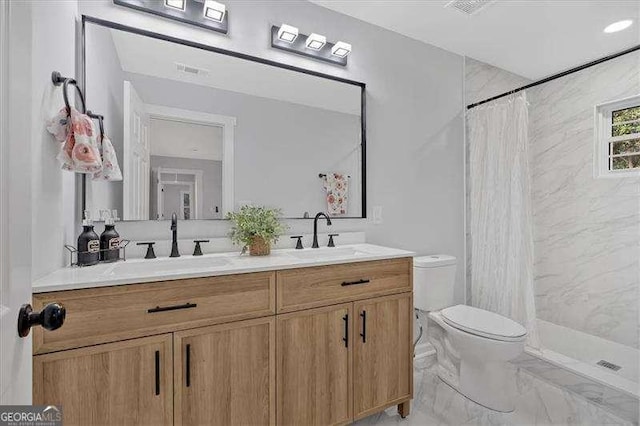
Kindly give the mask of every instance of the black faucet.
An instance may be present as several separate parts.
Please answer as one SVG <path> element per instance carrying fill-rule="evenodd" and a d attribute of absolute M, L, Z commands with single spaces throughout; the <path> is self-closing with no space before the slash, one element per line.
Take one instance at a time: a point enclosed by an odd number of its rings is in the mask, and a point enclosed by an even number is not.
<path fill-rule="evenodd" d="M 325 217 L 329 226 L 332 224 L 330 219 L 328 215 L 327 214 L 323 212 L 318 212 L 320 213 L 317 213 L 314 219 L 314 231 L 312 248 L 319 248 L 317 233 L 317 223 L 319 218 L 321 217 Z"/>
<path fill-rule="evenodd" d="M 177 215 L 175 212 L 172 214 L 171 225 L 170 229 L 172 232 L 172 248 L 171 252 L 170 257 L 180 257 L 180 254 L 178 248 L 177 234 L 178 222 Z"/>

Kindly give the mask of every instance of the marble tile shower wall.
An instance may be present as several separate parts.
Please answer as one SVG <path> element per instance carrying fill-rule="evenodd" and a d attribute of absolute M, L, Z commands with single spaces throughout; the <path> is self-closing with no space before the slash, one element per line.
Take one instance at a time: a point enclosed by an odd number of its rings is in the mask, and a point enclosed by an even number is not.
<path fill-rule="evenodd" d="M 538 318 L 638 348 L 638 303 L 640 292 L 640 178 L 595 179 L 593 171 L 594 157 L 594 106 L 606 101 L 624 98 L 640 93 L 640 52 L 635 52 L 531 89 L 527 94 L 530 105 L 530 134 L 533 193 L 535 253 L 535 285 Z"/>

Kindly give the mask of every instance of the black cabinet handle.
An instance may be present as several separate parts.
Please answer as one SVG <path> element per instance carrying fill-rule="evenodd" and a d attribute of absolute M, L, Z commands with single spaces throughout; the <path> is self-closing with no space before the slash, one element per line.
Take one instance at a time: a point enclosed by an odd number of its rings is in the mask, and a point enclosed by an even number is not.
<path fill-rule="evenodd" d="M 345 347 L 348 348 L 349 331 L 348 320 L 349 315 L 348 314 L 345 314 L 343 318 L 344 324 L 344 335 L 343 340 L 345 343 Z"/>
<path fill-rule="evenodd" d="M 155 395 L 160 395 L 160 353 L 159 351 L 155 351 Z"/>
<path fill-rule="evenodd" d="M 362 317 L 362 333 L 360 333 L 360 335 L 362 338 L 362 342 L 365 343 L 366 343 L 366 322 L 367 316 L 366 311 L 361 311 L 363 312 L 359 315 Z"/>
<path fill-rule="evenodd" d="M 190 352 L 190 344 L 186 344 L 186 355 L 185 353 L 186 360 L 186 371 L 185 375 L 186 381 L 186 387 L 190 387 L 190 381 L 191 383 L 190 376 L 190 357 L 191 359 Z"/>
<path fill-rule="evenodd" d="M 342 282 L 341 286 L 346 286 L 364 284 L 368 283 L 371 281 L 368 279 L 359 279 L 361 280 L 353 281 L 348 281 Z"/>
<path fill-rule="evenodd" d="M 153 313 L 169 311 L 176 310 L 184 309 L 188 309 L 197 307 L 197 304 L 193 303 L 186 303 L 182 305 L 178 305 L 163 307 L 157 306 L 154 308 L 148 309 L 147 313 Z"/>

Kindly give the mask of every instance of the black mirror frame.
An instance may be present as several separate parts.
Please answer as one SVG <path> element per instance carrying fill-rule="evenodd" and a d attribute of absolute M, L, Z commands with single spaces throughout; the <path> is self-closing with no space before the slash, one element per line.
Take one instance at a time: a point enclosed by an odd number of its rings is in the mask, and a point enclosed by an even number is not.
<path fill-rule="evenodd" d="M 78 52 L 78 66 L 81 76 L 79 80 L 86 96 L 86 24 L 90 23 L 109 28 L 128 32 L 169 42 L 238 58 L 297 72 L 348 84 L 360 87 L 361 91 L 361 216 L 337 217 L 331 219 L 367 219 L 367 204 L 366 143 L 366 84 L 364 83 L 314 71 L 254 56 L 199 43 L 120 24 L 86 15 L 82 15 L 81 21 L 80 48 Z M 86 208 L 86 190 L 87 180 L 86 175 L 82 175 L 80 181 L 81 191 L 80 208 L 80 218 Z M 284 218 L 288 219 L 309 219 L 307 218 Z M 212 221 L 221 219 L 208 219 Z"/>

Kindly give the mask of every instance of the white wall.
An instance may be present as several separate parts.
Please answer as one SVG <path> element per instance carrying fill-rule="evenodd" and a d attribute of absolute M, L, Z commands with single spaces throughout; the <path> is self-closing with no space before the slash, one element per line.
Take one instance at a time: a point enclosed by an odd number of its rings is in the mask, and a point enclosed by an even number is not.
<path fill-rule="evenodd" d="M 360 219 L 335 221 L 331 231 L 367 230 L 369 241 L 413 250 L 420 254 L 439 252 L 453 254 L 462 260 L 464 252 L 463 191 L 463 57 L 399 35 L 303 1 L 278 2 L 246 1 L 227 1 L 232 21 L 226 36 L 116 6 L 109 0 L 80 0 L 78 12 L 169 35 L 246 53 L 367 83 L 368 188 L 369 216 L 373 206 L 382 206 L 383 220 L 379 225 Z M 283 22 L 298 25 L 302 31 L 319 30 L 332 40 L 345 39 L 355 46 L 347 68 L 342 68 L 269 48 L 269 26 Z M 58 65 L 61 71 L 73 70 L 73 43 L 71 38 L 73 2 L 55 2 L 41 12 L 48 20 L 41 25 L 52 32 L 38 45 L 44 51 L 35 69 L 45 74 Z M 44 259 L 38 268 L 42 274 L 62 265 L 62 244 L 65 234 L 77 234 L 78 228 L 68 222 L 69 215 L 62 216 L 62 206 L 56 216 L 51 214 L 51 205 L 67 206 L 60 183 L 42 198 L 35 197 L 40 225 L 33 228 L 41 233 L 44 227 L 51 236 L 44 251 L 37 249 Z M 131 239 L 169 239 L 169 223 L 119 223 L 120 234 Z M 180 223 L 181 238 L 225 235 L 229 226 L 223 221 Z M 46 162 L 52 162 L 50 155 L 34 159 L 53 181 L 62 180 L 61 172 Z M 311 221 L 288 221 L 292 232 L 309 232 Z M 460 268 L 456 291 L 457 301 L 463 301 L 464 268 Z M 48 81 L 44 76 L 37 82 L 45 87 Z"/>
<path fill-rule="evenodd" d="M 67 76 L 75 76 L 75 21 L 77 13 L 77 4 L 73 2 L 37 2 L 32 9 L 31 71 L 32 127 L 31 147 L 32 211 L 32 226 L 31 245 L 33 261 L 33 280 L 64 264 L 67 258 L 63 248 L 64 243 L 72 243 L 77 235 L 75 196 L 75 175 L 61 170 L 58 162 L 55 158 L 58 150 L 58 144 L 45 129 L 45 121 L 64 106 L 61 89 L 54 87 L 51 82 L 51 72 L 56 70 Z M 71 99 L 75 96 L 70 92 Z"/>

